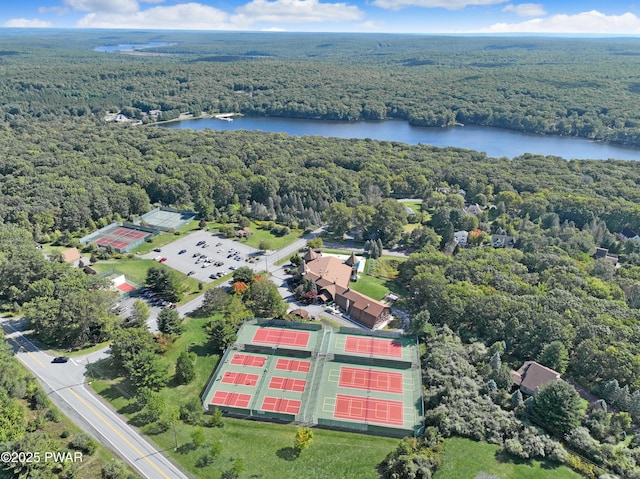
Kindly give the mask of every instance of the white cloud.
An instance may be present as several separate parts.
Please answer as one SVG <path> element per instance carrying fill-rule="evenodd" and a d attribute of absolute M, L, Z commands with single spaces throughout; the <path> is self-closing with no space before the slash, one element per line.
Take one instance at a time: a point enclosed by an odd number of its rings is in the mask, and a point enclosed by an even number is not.
<path fill-rule="evenodd" d="M 561 14 L 545 18 L 538 18 L 515 24 L 501 23 L 495 24 L 486 29 L 479 30 L 478 33 L 589 33 L 612 34 L 640 34 L 640 19 L 633 14 L 628 12 L 621 15 L 607 15 L 595 10 L 572 15 Z"/>
<path fill-rule="evenodd" d="M 224 30 L 246 28 L 246 25 L 232 24 L 227 13 L 218 9 L 197 3 L 185 3 L 166 7 L 160 6 L 138 11 L 131 14 L 125 14 L 106 12 L 93 12 L 88 14 L 78 22 L 78 26 L 84 28 L 136 28 L 159 29 L 208 30 Z"/>
<path fill-rule="evenodd" d="M 505 12 L 510 12 L 514 13 L 519 16 L 525 17 L 536 16 L 542 16 L 547 14 L 542 4 L 529 3 L 517 4 L 519 5 L 510 4 L 504 7 L 502 11 Z"/>
<path fill-rule="evenodd" d="M 441 8 L 452 10 L 458 10 L 466 8 L 468 6 L 477 6 L 492 5 L 504 3 L 507 0 L 374 0 L 373 4 L 381 8 L 395 10 L 399 10 L 403 8 L 410 7 Z"/>
<path fill-rule="evenodd" d="M 77 11 L 85 11 L 93 13 L 101 13 L 103 12 L 117 14 L 122 14 L 135 13 L 140 9 L 137 0 L 64 0 L 65 5 Z"/>
<path fill-rule="evenodd" d="M 260 31 L 267 32 L 285 32 L 286 30 L 282 28 L 276 27 L 273 27 L 269 28 L 265 28 Z"/>
<path fill-rule="evenodd" d="M 2 25 L 5 27 L 32 28 L 42 28 L 53 27 L 51 22 L 34 19 L 16 18 L 7 21 Z"/>
<path fill-rule="evenodd" d="M 364 14 L 358 7 L 349 5 L 345 3 L 322 3 L 317 0 L 277 0 L 273 1 L 263 0 L 255 0 L 236 9 L 239 17 L 250 23 L 259 22 L 286 23 L 337 22 L 357 20 L 363 18 Z"/>

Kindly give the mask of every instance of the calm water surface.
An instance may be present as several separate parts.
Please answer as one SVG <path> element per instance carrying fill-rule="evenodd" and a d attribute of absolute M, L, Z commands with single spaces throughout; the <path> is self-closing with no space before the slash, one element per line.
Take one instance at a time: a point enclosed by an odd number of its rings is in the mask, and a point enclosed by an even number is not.
<path fill-rule="evenodd" d="M 406 121 L 398 120 L 347 122 L 277 118 L 251 117 L 238 117 L 231 122 L 215 119 L 199 119 L 168 123 L 159 126 L 176 129 L 247 130 L 257 130 L 269 132 L 281 132 L 296 136 L 315 135 L 328 137 L 370 139 L 402 142 L 409 144 L 428 144 L 441 147 L 456 147 L 484 152 L 490 157 L 506 157 L 511 158 L 527 153 L 546 155 L 554 155 L 568 159 L 611 159 L 640 160 L 640 148 L 631 148 L 607 143 L 575 138 L 530 134 L 496 128 L 471 126 L 444 128 L 432 128 L 411 126 Z"/>
<path fill-rule="evenodd" d="M 101 46 L 94 48 L 94 51 L 101 52 L 111 53 L 116 52 L 126 52 L 131 51 L 142 50 L 148 48 L 160 47 L 165 46 L 171 45 L 171 43 L 165 42 L 151 42 L 143 44 L 129 44 L 107 45 Z"/>

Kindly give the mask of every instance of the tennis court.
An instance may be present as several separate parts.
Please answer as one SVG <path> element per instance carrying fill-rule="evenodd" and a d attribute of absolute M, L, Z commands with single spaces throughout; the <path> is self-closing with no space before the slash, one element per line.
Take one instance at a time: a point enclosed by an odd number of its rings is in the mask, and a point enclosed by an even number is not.
<path fill-rule="evenodd" d="M 418 351 L 415 339 L 390 333 L 357 334 L 351 328 L 345 332 L 307 323 L 258 320 L 244 322 L 237 334 L 237 341 L 226 351 L 202 396 L 205 409 L 218 405 L 225 413 L 240 417 L 290 423 L 310 424 L 339 429 L 402 437 L 414 434 L 421 429 L 424 413 Z M 243 394 L 238 398 L 229 394 Z"/>
<path fill-rule="evenodd" d="M 265 411 L 270 411 L 283 413 L 290 414 L 298 414 L 300 410 L 301 401 L 297 400 L 288 399 L 266 396 L 263 401 L 261 409 Z"/>
<path fill-rule="evenodd" d="M 377 370 L 341 366 L 338 386 L 341 387 L 388 392 L 401 394 L 403 391 L 403 373 L 381 371 Z"/>
<path fill-rule="evenodd" d="M 270 328 L 267 327 L 256 330 L 253 338 L 253 342 L 279 346 L 292 346 L 301 348 L 305 348 L 308 344 L 310 336 L 310 333 L 305 331 L 296 331 L 280 328 Z"/>
<path fill-rule="evenodd" d="M 176 230 L 185 225 L 196 217 L 194 212 L 163 207 L 159 207 L 144 214 L 140 218 L 147 224 L 160 230 L 165 231 Z"/>
<path fill-rule="evenodd" d="M 338 394 L 336 400 L 334 411 L 334 418 L 338 418 L 372 423 L 401 426 L 404 424 L 404 405 L 402 401 L 395 401 L 363 397 Z"/>
<path fill-rule="evenodd" d="M 296 360 L 291 359 L 279 358 L 276 364 L 276 369 L 280 370 L 300 372 L 307 373 L 310 371 L 311 363 L 310 361 L 306 361 Z"/>
<path fill-rule="evenodd" d="M 300 392 L 300 393 L 304 392 L 306 385 L 306 380 L 300 379 L 296 379 L 273 376 L 270 381 L 269 385 L 269 389 L 285 390 L 286 391 Z"/>
<path fill-rule="evenodd" d="M 211 400 L 211 404 L 215 405 L 232 407 L 243 408 L 247 408 L 251 400 L 252 396 L 251 394 L 235 393 L 223 391 L 216 391 L 216 392 Z"/>
<path fill-rule="evenodd" d="M 345 352 L 369 355 L 374 355 L 401 358 L 402 356 L 402 342 L 389 339 L 380 339 L 369 337 L 348 336 L 346 339 L 345 348 Z"/>
<path fill-rule="evenodd" d="M 133 244 L 145 239 L 153 234 L 148 232 L 124 227 L 122 226 L 118 226 L 101 232 L 100 234 L 93 238 L 93 243 L 103 247 L 110 246 L 119 251 L 125 251 Z"/>
<path fill-rule="evenodd" d="M 222 382 L 227 383 L 238 385 L 239 384 L 249 386 L 254 386 L 258 383 L 259 376 L 255 374 L 249 374 L 226 371 L 222 378 Z"/>
<path fill-rule="evenodd" d="M 257 367 L 261 368 L 264 367 L 267 358 L 264 356 L 256 356 L 237 353 L 232 356 L 230 363 L 234 365 Z"/>

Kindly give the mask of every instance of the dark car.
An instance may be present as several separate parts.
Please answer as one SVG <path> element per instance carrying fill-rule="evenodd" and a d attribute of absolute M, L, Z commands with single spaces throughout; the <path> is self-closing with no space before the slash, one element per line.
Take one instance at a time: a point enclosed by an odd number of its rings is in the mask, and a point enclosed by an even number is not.
<path fill-rule="evenodd" d="M 190 276 L 195 275 L 195 271 L 191 271 L 186 275 Z"/>
<path fill-rule="evenodd" d="M 205 242 L 204 240 L 200 240 L 202 241 L 198 241 L 196 244 L 196 246 L 200 246 L 206 243 Z"/>
<path fill-rule="evenodd" d="M 55 357 L 52 361 L 52 363 L 64 363 L 68 362 L 69 358 L 65 356 L 58 356 L 60 357 Z"/>
<path fill-rule="evenodd" d="M 156 252 L 161 252 L 161 248 L 154 248 L 153 251 Z"/>
<path fill-rule="evenodd" d="M 185 249 L 183 249 L 179 251 L 178 254 L 182 254 L 186 253 L 187 250 Z"/>

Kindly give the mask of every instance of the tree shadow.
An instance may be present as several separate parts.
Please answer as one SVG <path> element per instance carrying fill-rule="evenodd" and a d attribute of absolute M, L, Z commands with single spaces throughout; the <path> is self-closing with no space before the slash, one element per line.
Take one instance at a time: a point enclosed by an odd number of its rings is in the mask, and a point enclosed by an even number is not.
<path fill-rule="evenodd" d="M 500 449 L 500 450 L 496 451 L 495 456 L 496 461 L 500 463 L 506 464 L 525 465 L 532 465 L 531 460 L 520 458 L 510 454 L 506 451 Z"/>
<path fill-rule="evenodd" d="M 196 445 L 190 442 L 180 445 L 176 450 L 176 451 L 182 454 L 186 454 L 197 449 Z"/>
<path fill-rule="evenodd" d="M 276 454 L 279 458 L 288 461 L 295 461 L 299 456 L 301 452 L 297 449 L 292 447 L 286 447 L 278 450 Z"/>

